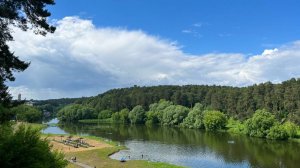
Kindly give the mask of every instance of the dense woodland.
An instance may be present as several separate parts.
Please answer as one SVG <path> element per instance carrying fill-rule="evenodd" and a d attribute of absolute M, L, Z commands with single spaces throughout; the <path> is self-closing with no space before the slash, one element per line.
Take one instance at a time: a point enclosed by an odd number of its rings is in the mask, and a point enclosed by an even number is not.
<path fill-rule="evenodd" d="M 149 111 L 149 105 L 158 102 L 162 99 L 170 101 L 177 105 L 181 105 L 187 107 L 193 107 L 196 103 L 200 103 L 206 107 L 223 112 L 227 115 L 242 120 L 249 118 L 258 109 L 265 109 L 275 115 L 278 120 L 287 119 L 300 124 L 300 79 L 294 79 L 294 78 L 279 84 L 273 84 L 269 82 L 247 87 L 239 87 L 198 85 L 174 86 L 163 86 L 141 87 L 136 86 L 129 88 L 114 89 L 94 97 L 76 99 L 74 103 L 94 108 L 95 110 L 99 112 L 103 110 L 110 110 L 114 112 L 119 111 L 125 108 L 132 110 L 135 106 L 140 105 L 146 110 Z"/>

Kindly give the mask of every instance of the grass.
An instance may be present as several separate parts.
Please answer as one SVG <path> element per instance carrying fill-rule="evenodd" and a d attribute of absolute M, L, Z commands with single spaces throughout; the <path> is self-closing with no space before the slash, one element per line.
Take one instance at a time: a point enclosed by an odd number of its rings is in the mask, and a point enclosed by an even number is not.
<path fill-rule="evenodd" d="M 90 119 L 78 120 L 78 122 L 83 123 L 113 123 L 112 119 L 110 118 L 106 119 Z"/>
<path fill-rule="evenodd" d="M 237 134 L 245 134 L 245 126 L 241 121 L 235 120 L 232 118 L 230 118 L 227 123 L 226 128 L 227 132 Z"/>
<path fill-rule="evenodd" d="M 118 151 L 124 147 L 109 147 L 107 148 L 99 149 L 86 151 L 70 153 L 66 154 L 66 157 L 69 158 L 75 156 L 76 156 L 78 162 L 84 163 L 89 165 L 93 167 L 94 165 L 98 168 L 105 168 L 109 167 L 112 168 L 116 167 L 129 168 L 180 168 L 180 166 L 172 165 L 166 163 L 156 162 L 152 162 L 141 160 L 130 160 L 126 162 L 121 162 L 117 160 L 109 159 L 109 155 Z M 77 166 L 70 163 L 67 168 L 72 168 Z"/>
<path fill-rule="evenodd" d="M 27 128 L 31 127 L 33 129 L 41 130 L 47 127 L 47 125 L 45 124 L 35 123 L 21 122 L 15 122 L 13 123 L 14 127 L 17 127 L 22 124 Z"/>
<path fill-rule="evenodd" d="M 112 118 L 108 118 L 106 119 L 87 119 L 79 120 L 77 121 L 81 123 L 85 123 L 89 124 L 90 122 L 90 124 L 101 123 L 110 123 L 119 124 L 123 124 L 123 122 L 117 122 L 112 120 Z"/>

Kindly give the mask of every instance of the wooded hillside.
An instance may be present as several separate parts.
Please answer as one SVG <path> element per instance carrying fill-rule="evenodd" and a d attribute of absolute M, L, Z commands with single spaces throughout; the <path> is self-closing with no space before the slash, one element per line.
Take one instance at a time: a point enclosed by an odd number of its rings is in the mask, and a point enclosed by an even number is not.
<path fill-rule="evenodd" d="M 76 100 L 74 103 L 86 105 L 92 107 L 97 111 L 108 109 L 115 111 L 119 111 L 124 108 L 131 109 L 137 105 L 142 105 L 147 111 L 150 104 L 157 102 L 161 99 L 172 101 L 175 104 L 182 105 L 188 107 L 193 107 L 198 102 L 210 108 L 224 112 L 224 113 L 239 119 L 244 119 L 250 116 L 258 109 L 265 109 L 275 114 L 278 119 L 287 118 L 298 123 L 300 120 L 300 79 L 293 79 L 278 84 L 273 84 L 269 82 L 257 85 L 246 87 L 212 86 L 204 85 L 169 86 L 162 86 L 140 87 L 136 86 L 128 88 L 113 89 L 94 97 L 84 98 Z"/>

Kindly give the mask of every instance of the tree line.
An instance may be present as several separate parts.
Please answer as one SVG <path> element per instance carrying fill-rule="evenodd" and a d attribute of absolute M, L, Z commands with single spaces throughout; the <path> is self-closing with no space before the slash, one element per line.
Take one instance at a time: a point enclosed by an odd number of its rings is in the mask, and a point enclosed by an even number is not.
<path fill-rule="evenodd" d="M 149 110 L 149 105 L 157 102 L 162 99 L 173 102 L 174 104 L 181 105 L 185 107 L 194 107 L 196 103 L 200 103 L 206 107 L 223 112 L 224 113 L 240 120 L 244 120 L 250 117 L 258 109 L 265 109 L 275 115 L 278 120 L 287 119 L 300 124 L 300 79 L 293 78 L 279 84 L 275 84 L 268 82 L 256 85 L 245 87 L 215 86 L 202 85 L 168 86 L 160 86 L 142 87 L 136 86 L 128 88 L 113 89 L 94 97 L 80 98 L 74 101 L 75 104 L 79 104 L 91 107 L 99 112 L 103 110 L 119 111 L 125 108 L 132 110 L 135 106 L 140 105 L 146 110 Z"/>
<path fill-rule="evenodd" d="M 109 121 L 113 123 L 147 124 L 158 124 L 168 126 L 174 126 L 199 129 L 205 129 L 209 131 L 224 130 L 235 133 L 241 134 L 245 134 L 256 137 L 272 139 L 280 139 L 282 140 L 290 138 L 295 138 L 297 135 L 298 126 L 292 122 L 288 121 L 282 123 L 271 113 L 264 109 L 258 110 L 250 117 L 244 121 L 240 121 L 218 110 L 214 110 L 197 102 L 193 108 L 188 108 L 181 105 L 176 105 L 170 101 L 162 100 L 156 103 L 150 104 L 147 111 L 140 105 L 135 106 L 132 110 L 125 108 L 116 112 L 109 110 L 102 110 L 98 114 L 92 108 L 76 104 L 69 105 L 59 111 L 58 116 L 61 121 L 77 121 L 81 119 L 92 118 L 98 117 L 99 121 Z"/>

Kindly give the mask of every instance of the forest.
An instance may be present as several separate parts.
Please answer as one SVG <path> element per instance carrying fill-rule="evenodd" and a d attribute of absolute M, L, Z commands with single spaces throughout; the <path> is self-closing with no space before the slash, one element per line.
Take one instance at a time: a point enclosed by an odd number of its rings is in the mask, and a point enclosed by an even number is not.
<path fill-rule="evenodd" d="M 116 112 L 125 108 L 132 110 L 135 106 L 140 105 L 147 111 L 149 110 L 149 105 L 158 102 L 162 99 L 173 102 L 175 104 L 190 108 L 194 107 L 196 103 L 201 103 L 202 105 L 211 109 L 220 111 L 231 117 L 241 120 L 244 120 L 253 115 L 256 110 L 260 109 L 264 109 L 272 113 L 279 120 L 288 120 L 300 124 L 300 79 L 296 79 L 292 78 L 279 84 L 274 84 L 270 82 L 245 87 L 241 87 L 198 85 L 175 86 L 171 85 L 145 87 L 134 86 L 129 88 L 113 89 L 93 97 L 89 97 L 74 99 L 73 103 L 93 108 L 98 112 L 105 110 L 111 110 L 112 112 Z"/>

